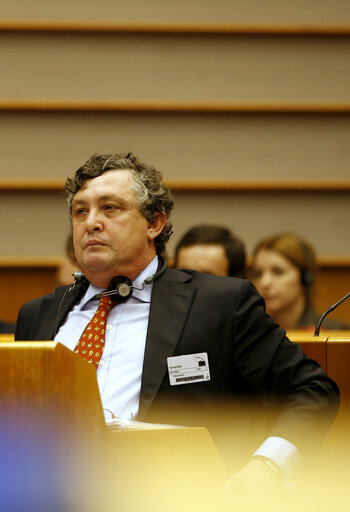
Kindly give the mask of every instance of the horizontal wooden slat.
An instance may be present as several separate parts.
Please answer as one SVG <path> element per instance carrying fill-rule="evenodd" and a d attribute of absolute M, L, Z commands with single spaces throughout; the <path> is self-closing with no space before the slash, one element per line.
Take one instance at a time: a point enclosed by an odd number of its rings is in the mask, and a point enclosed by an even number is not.
<path fill-rule="evenodd" d="M 110 22 L 104 22 L 45 20 L 0 20 L 0 31 L 32 31 L 75 32 L 86 32 L 99 33 L 103 32 L 132 33 L 150 33 L 217 34 L 306 34 L 328 34 L 326 35 L 350 34 L 350 26 L 347 24 L 326 24 L 322 25 L 318 24 L 257 24 L 211 23 L 161 22 L 151 23 L 144 22 L 140 23 L 132 22 L 128 23 Z"/>
<path fill-rule="evenodd" d="M 341 191 L 350 191 L 350 180 L 348 181 L 331 181 L 327 182 L 317 181 L 285 181 L 281 182 L 275 181 L 251 181 L 247 182 L 239 181 L 189 181 L 167 181 L 168 186 L 173 190 L 190 191 L 208 191 L 212 190 L 216 191 L 221 190 L 233 191 L 262 192 L 267 191 L 272 192 L 274 191 L 279 192 L 283 191 L 292 192 L 315 191 L 316 192 Z"/>
<path fill-rule="evenodd" d="M 111 101 L 95 100 L 81 101 L 73 99 L 69 100 L 35 99 L 20 99 L 2 98 L 0 101 L 0 110 L 5 111 L 54 111 L 95 112 L 176 112 L 229 113 L 251 113 L 289 113 L 346 113 L 350 112 L 350 103 L 339 102 L 317 103 L 299 103 L 295 102 L 285 103 L 219 102 L 196 102 L 192 101 L 186 102 L 173 100 L 163 101 L 144 100 L 142 101 Z"/>
<path fill-rule="evenodd" d="M 0 268 L 49 268 L 55 268 L 62 263 L 62 258 L 58 257 L 23 257 L 17 256 L 19 257 L 0 257 Z"/>
<path fill-rule="evenodd" d="M 337 257 L 326 257 L 328 258 L 322 257 L 324 258 L 318 258 L 318 266 L 323 268 L 330 267 L 336 268 L 345 267 L 350 267 L 350 257 L 341 257 L 343 258 Z"/>
<path fill-rule="evenodd" d="M 18 256 L 16 257 L 0 257 L 0 268 L 44 268 L 54 268 L 62 263 L 62 257 L 24 257 Z M 344 257 L 326 257 L 318 258 L 318 266 L 321 268 L 326 268 L 331 267 L 335 268 L 350 267 L 350 257 Z M 172 266 L 172 258 L 169 258 L 169 265 Z"/>
<path fill-rule="evenodd" d="M 340 269 L 349 267 L 348 271 L 349 269 L 350 271 L 350 257 L 344 256 L 342 257 L 323 257 L 317 258 L 317 266 L 322 269 L 330 269 L 328 268 L 336 269 Z M 249 267 L 251 263 L 251 259 L 249 256 L 247 261 L 248 267 Z"/>
<path fill-rule="evenodd" d="M 265 181 L 257 181 L 253 180 L 249 181 L 203 181 L 195 180 L 189 181 L 165 180 L 167 185 L 173 190 L 184 191 L 224 191 L 279 192 L 283 191 L 290 192 L 339 192 L 350 191 L 350 181 Z M 64 190 L 64 181 L 58 180 L 9 180 L 0 180 L 0 191 L 16 191 L 20 192 L 33 191 L 39 192 L 62 191 Z"/>
<path fill-rule="evenodd" d="M 0 191 L 16 191 L 20 192 L 33 191 L 39 192 L 41 191 L 45 192 L 54 191 L 64 191 L 64 181 L 60 180 L 38 180 L 16 179 L 14 180 L 6 179 L 4 180 L 0 180 Z"/>

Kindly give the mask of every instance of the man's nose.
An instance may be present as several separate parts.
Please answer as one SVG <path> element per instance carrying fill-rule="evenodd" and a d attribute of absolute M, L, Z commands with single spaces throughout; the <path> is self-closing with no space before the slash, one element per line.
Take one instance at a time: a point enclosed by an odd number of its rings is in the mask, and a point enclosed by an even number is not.
<path fill-rule="evenodd" d="M 101 213 L 96 210 L 91 209 L 86 220 L 86 226 L 89 231 L 101 231 L 102 229 L 102 219 L 100 214 Z"/>

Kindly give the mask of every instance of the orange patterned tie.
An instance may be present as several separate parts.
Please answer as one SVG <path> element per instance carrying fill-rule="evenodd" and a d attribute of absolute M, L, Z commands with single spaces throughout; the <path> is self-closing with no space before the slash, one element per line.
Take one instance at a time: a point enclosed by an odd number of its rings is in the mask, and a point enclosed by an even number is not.
<path fill-rule="evenodd" d="M 97 369 L 104 349 L 105 341 L 105 332 L 108 315 L 112 308 L 117 302 L 112 300 L 109 296 L 102 296 L 97 311 L 85 328 L 74 350 L 74 352 L 84 358 L 87 362 L 91 364 Z"/>

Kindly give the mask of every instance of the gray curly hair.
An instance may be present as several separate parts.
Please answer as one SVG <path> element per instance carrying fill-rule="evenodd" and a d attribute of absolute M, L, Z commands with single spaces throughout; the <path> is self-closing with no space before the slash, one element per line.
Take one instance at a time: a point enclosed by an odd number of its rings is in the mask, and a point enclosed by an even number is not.
<path fill-rule="evenodd" d="M 141 214 L 150 222 L 154 221 L 158 212 L 165 212 L 167 218 L 167 222 L 163 230 L 155 240 L 155 245 L 157 254 L 161 253 L 165 250 L 165 246 L 172 233 L 172 224 L 170 221 L 170 214 L 174 204 L 169 188 L 162 182 L 162 174 L 153 166 L 140 162 L 135 155 L 130 153 L 125 153 L 95 154 L 89 158 L 85 164 L 78 169 L 72 178 L 68 177 L 65 186 L 69 208 L 70 216 L 72 216 L 72 203 L 75 195 L 80 189 L 84 188 L 86 181 L 97 177 L 109 170 L 130 170 L 134 179 L 134 188 L 137 200 L 137 206 Z"/>

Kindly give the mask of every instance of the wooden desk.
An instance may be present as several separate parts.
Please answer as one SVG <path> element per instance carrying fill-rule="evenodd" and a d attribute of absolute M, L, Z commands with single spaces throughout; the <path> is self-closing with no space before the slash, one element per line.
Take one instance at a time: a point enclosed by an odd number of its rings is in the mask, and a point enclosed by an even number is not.
<path fill-rule="evenodd" d="M 309 357 L 316 360 L 320 365 L 325 373 L 327 373 L 327 354 L 326 349 L 327 337 L 323 336 L 320 336 L 316 338 L 309 334 L 299 333 L 291 335 L 288 333 L 290 340 L 297 343 L 302 346 L 304 353 Z"/>
<path fill-rule="evenodd" d="M 324 370 L 338 385 L 340 392 L 340 404 L 339 411 L 335 420 L 328 433 L 321 458 L 323 457 L 331 461 L 330 467 L 333 467 L 334 461 L 346 471 L 350 471 L 350 444 L 349 440 L 350 414 L 350 335 L 349 331 L 331 331 L 323 332 L 320 336 L 315 338 L 306 334 L 301 331 L 293 331 L 288 334 L 291 341 L 299 343 L 303 348 L 305 354 L 317 360 Z"/>
<path fill-rule="evenodd" d="M 14 334 L 0 334 L 0 343 L 4 342 L 5 343 L 13 342 L 14 340 Z"/>
<path fill-rule="evenodd" d="M 54 504 L 61 498 L 66 504 L 62 510 L 122 510 L 128 512 L 150 512 L 166 510 L 168 502 L 176 502 L 176 510 L 180 509 L 184 498 L 192 511 L 199 503 L 205 504 L 210 492 L 215 492 L 224 485 L 225 467 L 206 428 L 159 428 L 155 426 L 148 430 L 110 431 L 105 422 L 95 371 L 89 364 L 61 344 L 52 341 L 34 342 L 0 342 L 0 403 L 1 407 L 0 438 L 0 475 L 7 481 L 3 497 L 4 481 L 0 490 L 3 505 L 20 499 L 16 510 L 27 510 L 27 500 L 39 499 L 38 507 L 30 502 L 30 510 L 51 510 L 49 506 L 42 508 L 42 495 Z"/>

